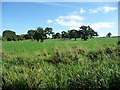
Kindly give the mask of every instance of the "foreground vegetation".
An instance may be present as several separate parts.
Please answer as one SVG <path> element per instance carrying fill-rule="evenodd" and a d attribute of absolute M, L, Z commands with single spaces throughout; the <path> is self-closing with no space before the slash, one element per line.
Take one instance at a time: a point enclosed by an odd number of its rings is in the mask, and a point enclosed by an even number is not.
<path fill-rule="evenodd" d="M 86 42 L 74 41 L 72 41 L 72 42 L 68 40 L 64 41 L 60 40 L 56 42 L 55 40 L 49 40 L 43 43 L 34 42 L 30 41 L 10 42 L 3 42 L 3 50 L 2 57 L 3 55 L 2 64 L 2 84 L 3 90 L 22 90 L 48 88 L 46 89 L 61 88 L 79 88 L 83 89 L 88 88 L 106 88 L 111 89 L 116 88 L 120 88 L 120 60 L 118 59 L 120 55 L 120 46 L 117 42 L 117 39 L 113 38 L 97 38 L 95 39 L 91 39 Z"/>

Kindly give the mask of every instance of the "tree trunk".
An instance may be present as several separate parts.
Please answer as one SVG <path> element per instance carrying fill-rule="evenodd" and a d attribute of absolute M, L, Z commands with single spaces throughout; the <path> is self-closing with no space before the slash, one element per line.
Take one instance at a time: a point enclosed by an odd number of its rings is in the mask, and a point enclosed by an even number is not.
<path fill-rule="evenodd" d="M 76 37 L 75 40 L 76 42 Z"/>

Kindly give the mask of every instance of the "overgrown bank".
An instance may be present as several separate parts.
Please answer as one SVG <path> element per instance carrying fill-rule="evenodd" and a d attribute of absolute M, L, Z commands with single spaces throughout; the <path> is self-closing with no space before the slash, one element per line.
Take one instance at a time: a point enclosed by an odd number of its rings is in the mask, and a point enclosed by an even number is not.
<path fill-rule="evenodd" d="M 42 55 L 44 56 L 33 56 L 29 57 L 25 55 L 21 56 L 13 56 L 3 53 L 2 66 L 2 74 L 3 72 L 2 79 L 2 84 L 3 90 L 18 90 L 39 89 L 46 88 L 50 89 L 55 88 L 83 88 L 81 89 L 90 88 L 110 88 L 108 89 L 116 88 L 120 88 L 120 59 L 119 61 L 120 53 L 120 47 L 119 43 L 116 45 L 108 46 L 103 48 L 96 51 L 86 51 L 83 49 L 79 47 L 74 47 L 67 50 L 62 49 L 64 50 L 58 49 L 53 51 L 55 52 L 51 55 L 47 54 L 47 52 Z"/>

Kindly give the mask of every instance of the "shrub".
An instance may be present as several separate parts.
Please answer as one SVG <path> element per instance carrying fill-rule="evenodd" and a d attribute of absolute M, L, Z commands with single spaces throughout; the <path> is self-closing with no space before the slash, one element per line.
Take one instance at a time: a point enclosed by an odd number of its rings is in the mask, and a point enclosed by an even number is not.
<path fill-rule="evenodd" d="M 100 49 L 99 51 L 92 51 L 88 52 L 87 56 L 88 58 L 89 59 L 94 61 L 103 59 L 102 55 L 103 57 L 103 53 Z"/>
<path fill-rule="evenodd" d="M 120 45 L 120 39 L 117 43 L 117 45 Z"/>
<path fill-rule="evenodd" d="M 54 64 L 62 63 L 66 64 L 74 62 L 78 62 L 78 58 L 79 60 L 78 55 L 82 55 L 86 52 L 80 48 L 76 47 L 74 48 L 72 48 L 65 51 L 66 50 L 62 50 L 56 49 L 51 57 L 52 58 L 47 61 Z"/>

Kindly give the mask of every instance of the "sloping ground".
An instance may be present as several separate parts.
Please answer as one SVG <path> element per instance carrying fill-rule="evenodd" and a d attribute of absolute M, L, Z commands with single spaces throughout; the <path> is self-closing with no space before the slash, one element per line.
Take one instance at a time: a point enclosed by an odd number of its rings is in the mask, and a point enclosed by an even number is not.
<path fill-rule="evenodd" d="M 92 50 L 96 50 L 100 48 L 115 44 L 118 40 L 118 38 L 92 38 L 94 39 L 89 39 L 86 41 L 82 41 L 81 39 L 77 39 L 77 41 L 67 39 L 63 40 L 65 39 L 48 39 L 46 40 L 42 43 L 35 41 L 28 40 L 24 41 L 16 41 L 6 42 L 2 42 L 2 49 L 3 53 L 6 53 L 10 55 L 12 54 L 13 55 L 18 54 L 18 55 L 22 53 L 31 54 L 41 53 L 42 51 L 42 53 L 45 52 L 49 52 L 51 55 L 52 53 L 55 48 L 68 49 L 73 47 L 77 47 L 75 46 L 80 47 L 86 49 L 87 51 Z"/>
<path fill-rule="evenodd" d="M 64 49 L 56 48 L 53 52 L 53 54 L 48 55 L 48 52 L 39 55 L 34 55 L 30 57 L 30 55 L 11 55 L 3 53 L 2 66 L 2 74 L 3 72 L 2 79 L 2 84 L 3 90 L 26 90 L 30 89 L 37 90 L 44 88 L 50 89 L 57 88 L 82 88 L 80 89 L 90 88 L 94 89 L 99 88 L 104 88 L 111 89 L 120 88 L 120 59 L 119 61 L 120 55 L 120 44 L 114 44 L 110 46 L 109 46 L 96 50 L 86 51 L 82 48 L 78 47 L 69 48 L 68 50 Z"/>

